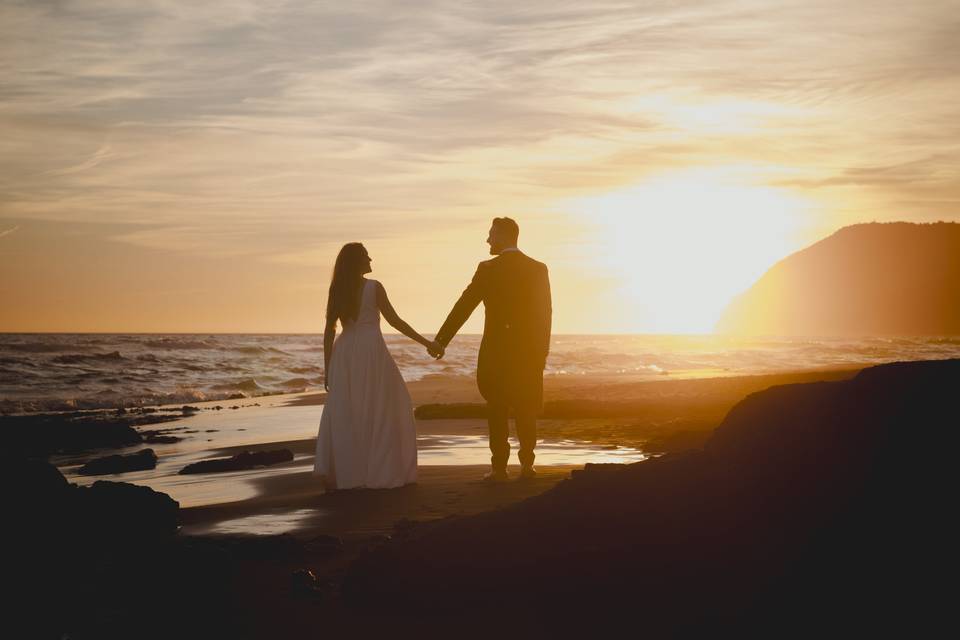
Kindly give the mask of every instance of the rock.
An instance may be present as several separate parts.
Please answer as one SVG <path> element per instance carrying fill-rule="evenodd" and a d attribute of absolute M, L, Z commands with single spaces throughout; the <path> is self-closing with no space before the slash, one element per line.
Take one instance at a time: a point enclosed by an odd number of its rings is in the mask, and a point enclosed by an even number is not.
<path fill-rule="evenodd" d="M 149 435 L 144 438 L 144 442 L 150 444 L 170 444 L 182 441 L 184 438 L 166 435 Z"/>
<path fill-rule="evenodd" d="M 223 458 L 204 460 L 188 465 L 180 470 L 179 474 L 189 474 L 234 471 L 251 469 L 260 466 L 268 466 L 293 460 L 293 453 L 288 449 L 280 449 L 276 450 L 240 453 L 228 458 Z"/>
<path fill-rule="evenodd" d="M 134 598 L 151 603 L 182 587 L 171 579 L 168 550 L 175 539 L 179 505 L 164 494 L 130 484 L 99 481 L 87 488 L 69 484 L 55 466 L 39 459 L 13 459 L 5 450 L 0 468 L 0 480 L 5 488 L 5 538 L 11 551 L 4 565 L 4 579 L 8 586 L 5 624 L 10 628 L 28 629 L 28 637 L 114 637 L 118 620 L 132 620 Z M 191 574 L 189 585 L 203 584 Z M 136 559 L 148 552 L 149 564 Z M 158 583 L 162 585 L 152 594 L 148 591 Z M 133 635 L 145 636 L 142 628 Z M 192 561 L 187 569 L 197 566 Z"/>
<path fill-rule="evenodd" d="M 156 468 L 157 457 L 154 451 L 148 448 L 131 455 L 113 455 L 94 459 L 82 466 L 78 472 L 82 475 L 94 475 L 117 474 L 132 471 L 152 469 Z"/>
<path fill-rule="evenodd" d="M 7 499 L 19 508 L 26 507 L 32 512 L 41 511 L 48 513 L 55 513 L 58 507 L 66 498 L 71 486 L 57 468 L 44 460 L 5 456 L 0 463 L 0 481 L 6 490 Z M 8 515 L 13 522 L 19 516 L 12 513 Z"/>
<path fill-rule="evenodd" d="M 601 478 L 606 481 L 611 477 L 624 471 L 626 465 L 614 463 L 586 463 L 583 469 L 571 471 L 571 479 L 579 481 L 590 480 Z"/>
<path fill-rule="evenodd" d="M 146 487 L 127 483 L 98 480 L 89 487 L 77 487 L 74 514 L 81 519 L 80 529 L 85 530 L 92 544 L 104 546 L 133 546 L 142 547 L 175 534 L 178 527 L 179 503 L 165 494 Z"/>
<path fill-rule="evenodd" d="M 485 419 L 487 415 L 486 405 L 477 403 L 448 403 L 446 404 L 426 404 L 417 406 L 414 411 L 415 417 L 422 420 L 445 419 Z"/>
<path fill-rule="evenodd" d="M 131 425 L 130 421 L 113 413 L 96 417 L 88 417 L 78 414 L 45 414 L 3 417 L 3 435 L 5 447 L 26 457 L 45 456 L 57 453 L 75 453 L 100 448 L 118 448 L 136 445 L 142 442 L 141 436 Z"/>
<path fill-rule="evenodd" d="M 179 416 L 162 415 L 149 412 L 145 414 L 129 411 L 122 413 L 111 410 L 42 413 L 0 417 L 0 425 L 5 449 L 12 455 L 24 458 L 43 457 L 59 453 L 71 454 L 103 448 L 114 449 L 132 446 L 143 442 L 143 438 L 134 427 L 142 425 L 161 423 L 179 419 Z"/>
<path fill-rule="evenodd" d="M 620 623 L 599 612 L 630 611 L 653 636 L 685 636 L 736 630 L 768 633 L 789 622 L 791 634 L 808 636 L 824 626 L 880 632 L 893 621 L 909 629 L 918 621 L 933 627 L 949 622 L 949 606 L 931 608 L 931 596 L 938 588 L 929 572 L 952 553 L 953 447 L 947 445 L 957 424 L 955 397 L 960 385 L 960 360 L 889 364 L 868 369 L 847 381 L 785 385 L 752 394 L 733 408 L 704 448 L 620 467 L 593 465 L 542 494 L 501 510 L 448 520 L 373 547 L 349 568 L 342 589 L 349 603 L 358 607 L 399 608 L 413 615 L 482 610 L 499 602 L 524 601 L 523 611 L 564 610 L 559 626 L 580 624 L 593 629 Z M 532 612 L 528 624 L 544 621 Z"/>
<path fill-rule="evenodd" d="M 292 572 L 291 577 L 291 593 L 297 597 L 319 598 L 322 592 L 319 580 L 315 574 L 309 569 L 299 569 Z"/>

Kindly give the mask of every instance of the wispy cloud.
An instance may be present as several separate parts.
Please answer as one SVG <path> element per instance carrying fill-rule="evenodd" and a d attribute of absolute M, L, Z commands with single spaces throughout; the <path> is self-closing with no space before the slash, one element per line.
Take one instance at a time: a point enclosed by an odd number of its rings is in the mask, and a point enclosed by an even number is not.
<path fill-rule="evenodd" d="M 0 216 L 159 225 L 115 236 L 126 242 L 199 251 L 257 252 L 271 236 L 275 255 L 306 256 L 320 237 L 372 231 L 408 234 L 420 224 L 447 226 L 479 218 L 500 207 L 535 212 L 559 198 L 636 183 L 653 171 L 719 163 L 791 166 L 801 175 L 790 186 L 798 190 L 854 188 L 873 194 L 872 202 L 893 214 L 904 201 L 916 204 L 899 215 L 928 215 L 960 200 L 955 104 L 960 100 L 960 22 L 954 1 L 927 0 L 907 5 L 889 0 L 859 2 L 734 0 L 726 2 L 602 2 L 562 7 L 553 2 L 418 3 L 400 8 L 388 0 L 346 3 L 287 0 L 140 3 L 121 0 L 42 2 L 24 0 L 0 5 L 0 127 Z M 877 165 L 924 166 L 922 175 L 862 170 Z M 224 233 L 227 224 L 245 231 Z"/>
<path fill-rule="evenodd" d="M 18 225 L 4 230 L 0 230 L 0 238 L 11 234 L 18 230 L 21 227 Z"/>

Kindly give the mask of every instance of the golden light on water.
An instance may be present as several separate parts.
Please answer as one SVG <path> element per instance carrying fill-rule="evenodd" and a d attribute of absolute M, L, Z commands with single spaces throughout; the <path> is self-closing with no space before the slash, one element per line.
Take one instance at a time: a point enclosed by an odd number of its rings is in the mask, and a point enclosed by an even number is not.
<path fill-rule="evenodd" d="M 567 202 L 567 210 L 587 224 L 595 249 L 594 266 L 614 282 L 612 295 L 620 298 L 623 313 L 633 313 L 651 332 L 696 333 L 711 332 L 726 304 L 763 274 L 776 261 L 798 248 L 815 203 L 785 189 L 754 183 L 748 177 L 747 167 L 721 167 L 692 169 L 665 173 L 628 188 Z"/>

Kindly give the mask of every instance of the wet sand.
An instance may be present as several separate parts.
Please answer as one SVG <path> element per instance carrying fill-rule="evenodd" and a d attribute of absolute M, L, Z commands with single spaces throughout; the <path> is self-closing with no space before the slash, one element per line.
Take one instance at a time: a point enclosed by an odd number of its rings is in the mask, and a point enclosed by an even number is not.
<path fill-rule="evenodd" d="M 850 378 L 858 368 L 753 376 L 652 380 L 627 377 L 548 376 L 545 381 L 545 415 L 538 423 L 537 480 L 490 487 L 480 481 L 489 461 L 485 419 L 417 419 L 419 477 L 417 484 L 393 490 L 354 490 L 325 494 L 312 470 L 316 433 L 326 395 L 319 392 L 262 397 L 232 402 L 195 403 L 199 411 L 159 426 L 183 440 L 175 443 L 142 445 L 154 449 L 159 459 L 157 469 L 106 476 L 78 476 L 79 467 L 95 455 L 69 456 L 53 460 L 70 481 L 87 485 L 104 478 L 147 485 L 180 501 L 184 534 L 225 533 L 366 536 L 388 533 L 398 520 L 429 520 L 493 509 L 545 491 L 587 463 L 628 463 L 667 452 L 700 447 L 733 405 L 751 393 L 781 384 Z M 473 378 L 462 376 L 432 376 L 408 385 L 415 405 L 436 404 L 430 415 L 444 415 L 449 404 L 482 403 Z M 291 449 L 295 458 L 288 463 L 242 471 L 188 475 L 177 474 L 185 465 L 205 459 L 230 456 L 241 451 Z M 518 471 L 514 440 L 510 471 L 516 476 Z M 97 451 L 96 455 L 135 452 L 130 448 L 114 451 Z"/>
<path fill-rule="evenodd" d="M 274 439 L 252 434 L 247 443 L 207 450 L 205 457 L 227 456 L 241 451 L 289 448 L 296 459 L 282 467 L 240 473 L 251 494 L 243 499 L 183 507 L 181 518 L 186 533 L 294 533 L 301 536 L 324 534 L 359 537 L 388 533 L 399 520 L 428 520 L 493 509 L 545 491 L 588 462 L 630 462 L 663 452 L 699 447 L 732 406 L 751 393 L 780 384 L 850 378 L 858 368 L 770 375 L 660 381 L 563 377 L 546 379 L 545 401 L 564 403 L 575 414 L 579 403 L 618 403 L 628 410 L 623 417 L 542 419 L 538 425 L 538 478 L 531 482 L 514 481 L 504 485 L 487 486 L 479 480 L 486 470 L 486 423 L 476 419 L 417 420 L 420 467 L 417 484 L 392 490 L 351 490 L 326 494 L 311 472 L 316 422 L 308 423 L 309 437 Z M 408 384 L 416 405 L 441 401 L 448 403 L 482 401 L 471 377 L 435 377 Z M 250 410 L 283 425 L 285 412 L 307 412 L 322 405 L 325 393 L 307 393 L 269 398 L 265 405 Z M 515 477 L 520 468 L 514 464 L 509 468 Z M 466 442 L 473 450 L 468 456 Z"/>
<path fill-rule="evenodd" d="M 101 479 L 133 482 L 194 496 L 196 505 L 182 504 L 179 512 L 180 532 L 166 547 L 150 549 L 146 575 L 138 563 L 121 562 L 88 592 L 113 594 L 105 605 L 99 595 L 80 610 L 94 618 L 119 609 L 130 613 L 130 621 L 155 614 L 158 606 L 180 613 L 171 618 L 188 637 L 301 637 L 317 630 L 367 635 L 396 632 L 396 616 L 360 611 L 343 597 L 344 578 L 360 558 L 393 542 L 418 539 L 433 530 L 462 522 L 458 517 L 519 511 L 560 482 L 568 488 L 581 481 L 568 479 L 587 462 L 606 462 L 701 447 L 735 404 L 750 394 L 776 385 L 851 378 L 858 369 L 790 373 L 786 374 L 655 381 L 587 378 L 546 379 L 545 397 L 552 417 L 538 422 L 538 478 L 489 486 L 480 479 L 489 467 L 476 461 L 485 457 L 486 427 L 484 419 L 417 419 L 419 472 L 417 484 L 390 490 L 350 490 L 325 493 L 312 472 L 315 438 L 324 396 L 316 393 L 263 397 L 228 403 L 195 403 L 199 411 L 162 425 L 185 439 L 177 443 L 152 445 L 159 458 L 157 471 L 83 478 L 69 472 L 90 456 L 74 456 L 56 461 L 71 481 L 86 484 Z M 295 455 L 290 463 L 247 471 L 180 477 L 176 469 L 196 460 L 278 448 L 290 449 Z M 472 378 L 435 378 L 409 384 L 415 404 L 479 402 Z M 429 615 L 406 616 L 403 629 L 431 637 L 456 629 L 463 634 L 463 618 L 439 610 Z M 318 576 L 318 592 L 304 595 L 291 587 L 293 577 L 308 569 Z M 515 588 L 525 577 L 512 572 L 502 576 L 505 588 Z M 510 626 L 513 633 L 540 632 L 536 620 L 527 627 Z M 516 532 L 510 528 L 495 532 L 500 541 L 513 541 Z"/>
<path fill-rule="evenodd" d="M 338 491 L 326 494 L 310 471 L 266 477 L 257 481 L 261 492 L 256 498 L 232 503 L 191 508 L 180 511 L 184 533 L 197 535 L 259 532 L 265 534 L 290 533 L 308 538 L 318 534 L 333 535 L 346 539 L 390 534 L 401 520 L 423 521 L 457 515 L 469 515 L 507 505 L 539 493 L 568 477 L 573 465 L 538 466 L 538 477 L 532 480 L 515 479 L 505 484 L 489 485 L 481 480 L 489 465 L 444 466 L 420 466 L 417 483 L 396 489 L 357 489 Z M 510 471 L 516 476 L 519 466 Z"/>

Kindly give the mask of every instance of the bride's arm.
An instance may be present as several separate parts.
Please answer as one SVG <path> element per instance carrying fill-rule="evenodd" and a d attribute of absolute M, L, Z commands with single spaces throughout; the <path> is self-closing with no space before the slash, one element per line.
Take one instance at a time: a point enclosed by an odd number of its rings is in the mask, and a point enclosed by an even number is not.
<path fill-rule="evenodd" d="M 324 362 L 324 386 L 325 390 L 329 391 L 330 369 L 329 370 L 336 331 L 336 318 L 331 321 L 328 317 L 324 332 L 324 346 L 323 350 Z"/>
<path fill-rule="evenodd" d="M 394 328 L 407 337 L 415 341 L 428 348 L 436 348 L 436 343 L 425 338 L 400 318 L 392 306 L 388 298 L 385 290 L 381 283 L 377 280 L 376 287 L 377 305 L 384 318 Z"/>

